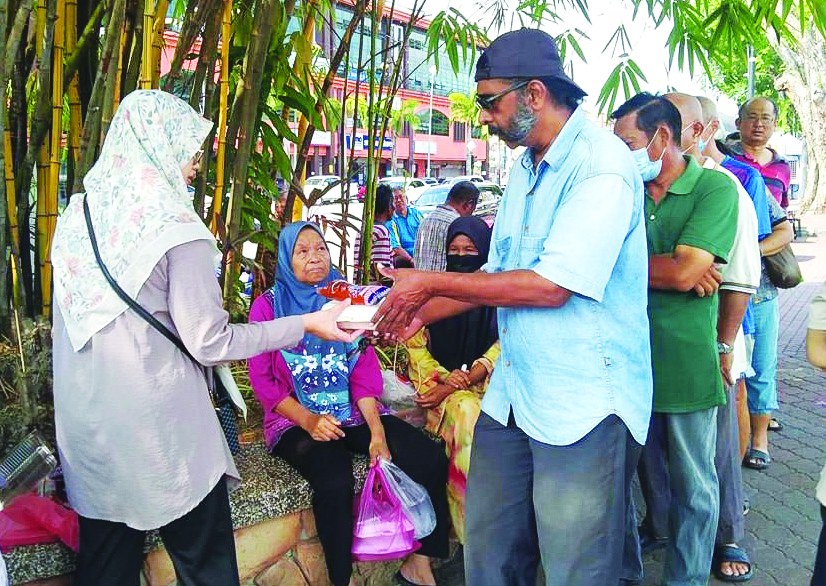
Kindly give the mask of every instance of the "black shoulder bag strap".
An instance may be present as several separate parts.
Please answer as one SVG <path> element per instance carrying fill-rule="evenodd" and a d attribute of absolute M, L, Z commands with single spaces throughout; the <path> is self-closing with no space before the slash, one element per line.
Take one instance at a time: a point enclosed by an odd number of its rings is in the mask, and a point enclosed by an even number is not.
<path fill-rule="evenodd" d="M 95 258 L 104 276 L 117 295 L 133 310 L 174 344 L 189 358 L 200 365 L 200 364 L 191 354 L 183 343 L 181 339 L 127 294 L 118 284 L 114 279 L 102 260 L 99 251 L 86 197 L 84 196 L 83 202 L 84 216 Z"/>
<path fill-rule="evenodd" d="M 177 347 L 183 353 L 204 371 L 208 382 L 210 377 L 205 367 L 193 357 L 180 338 L 133 299 L 120 287 L 106 267 L 102 260 L 97 243 L 86 198 L 84 197 L 83 204 L 85 220 L 94 254 L 98 265 L 107 281 L 119 297 L 142 318 L 155 328 Z M 237 424 L 235 420 L 235 407 L 223 386 L 218 376 L 212 377 L 213 388 L 210 392 L 219 422 L 232 454 L 236 454 L 240 449 Z"/>

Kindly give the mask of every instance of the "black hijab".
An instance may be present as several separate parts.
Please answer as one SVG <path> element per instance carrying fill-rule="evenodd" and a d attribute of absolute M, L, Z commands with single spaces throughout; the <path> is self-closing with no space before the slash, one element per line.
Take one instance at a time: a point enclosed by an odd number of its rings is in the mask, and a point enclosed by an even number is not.
<path fill-rule="evenodd" d="M 474 361 L 483 356 L 498 338 L 496 308 L 480 307 L 462 314 L 436 322 L 428 326 L 431 355 L 448 371 L 459 369 L 464 365 L 469 369 Z M 477 217 L 469 216 L 456 219 L 449 227 L 447 238 L 447 249 L 456 236 L 465 235 L 473 242 L 479 252 L 478 256 L 447 255 L 449 272 L 475 272 L 487 262 L 491 238 L 491 230 L 484 221 Z"/>

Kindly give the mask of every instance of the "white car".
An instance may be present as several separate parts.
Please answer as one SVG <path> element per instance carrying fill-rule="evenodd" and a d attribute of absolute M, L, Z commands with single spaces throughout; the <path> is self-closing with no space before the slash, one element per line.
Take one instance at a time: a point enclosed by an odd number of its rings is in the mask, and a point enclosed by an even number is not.
<path fill-rule="evenodd" d="M 303 190 L 306 197 L 310 197 L 315 189 L 322 190 L 332 184 L 339 183 L 326 192 L 316 204 L 319 205 L 337 202 L 341 200 L 342 196 L 342 186 L 340 183 L 340 177 L 335 175 L 316 175 L 306 179 Z M 358 183 L 352 182 L 350 185 L 350 200 L 355 199 L 359 188 Z"/>
<path fill-rule="evenodd" d="M 389 184 L 393 190 L 400 188 L 404 189 L 410 199 L 410 190 L 425 187 L 427 186 L 424 179 L 420 178 L 400 176 L 390 176 L 379 179 L 378 184 Z"/>
<path fill-rule="evenodd" d="M 449 178 L 444 184 L 448 185 L 452 185 L 458 182 L 463 181 L 470 181 L 478 184 L 482 183 L 486 183 L 485 179 L 479 175 L 462 175 Z"/>

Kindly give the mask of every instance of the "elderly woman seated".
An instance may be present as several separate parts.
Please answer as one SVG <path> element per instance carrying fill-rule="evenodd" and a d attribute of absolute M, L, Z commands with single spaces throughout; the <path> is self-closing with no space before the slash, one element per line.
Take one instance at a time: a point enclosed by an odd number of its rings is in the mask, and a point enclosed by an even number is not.
<path fill-rule="evenodd" d="M 447 463 L 441 448 L 412 426 L 389 414 L 377 400 L 382 391 L 382 379 L 376 355 L 371 345 L 360 351 L 359 345 L 324 341 L 312 335 L 306 335 L 296 347 L 260 355 L 249 360 L 250 377 L 253 389 L 264 410 L 264 430 L 268 449 L 288 462 L 308 481 L 313 491 L 313 511 L 331 582 L 335 586 L 346 586 L 351 580 L 354 485 L 352 454 L 368 454 L 373 463 L 379 458 L 391 459 L 414 480 L 426 488 L 434 506 L 438 523 L 434 532 L 421 540 L 421 549 L 407 558 L 396 578 L 400 584 L 435 585 L 429 557 L 447 558 L 449 521 L 446 493 Z M 341 276 L 331 265 L 329 252 L 317 225 L 298 221 L 287 226 L 280 233 L 275 285 L 252 304 L 250 322 L 265 321 L 316 310 L 326 301 L 315 289 Z"/>
<path fill-rule="evenodd" d="M 448 497 L 451 517 L 458 538 L 464 544 L 464 514 L 465 492 L 474 427 L 479 416 L 481 399 L 499 353 L 496 308 L 480 307 L 454 317 L 436 322 L 422 329 L 407 342 L 409 358 L 409 374 L 417 389 L 417 404 L 428 409 L 427 429 L 445 440 L 449 460 L 448 485 Z M 452 272 L 475 272 L 487 261 L 491 237 L 490 228 L 480 219 L 473 216 L 457 218 L 449 227 L 447 238 L 447 271 Z"/>

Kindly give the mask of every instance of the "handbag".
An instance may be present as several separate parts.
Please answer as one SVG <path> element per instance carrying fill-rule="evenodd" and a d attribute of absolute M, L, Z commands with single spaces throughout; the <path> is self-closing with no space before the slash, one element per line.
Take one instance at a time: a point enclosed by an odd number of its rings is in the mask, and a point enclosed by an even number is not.
<path fill-rule="evenodd" d="M 359 561 L 376 561 L 400 559 L 419 549 L 421 545 L 415 538 L 415 528 L 397 496 L 390 490 L 384 470 L 380 465 L 370 467 L 361 495 L 355 504 L 355 516 L 353 526 L 352 557 Z"/>
<path fill-rule="evenodd" d="M 114 279 L 103 262 L 98 247 L 86 198 L 84 197 L 83 203 L 85 219 L 94 255 L 98 265 L 107 281 L 121 300 L 177 347 L 186 356 L 202 368 L 208 382 L 212 378 L 212 389 L 210 395 L 220 425 L 230 450 L 233 455 L 237 454 L 240 448 L 235 406 L 220 376 L 219 377 L 213 368 L 211 373 L 192 356 L 180 338 L 176 335 L 127 294 Z"/>
<path fill-rule="evenodd" d="M 788 289 L 796 286 L 803 281 L 801 271 L 791 246 L 788 244 L 778 252 L 772 255 L 764 256 L 763 260 L 767 275 L 772 284 L 779 288 Z"/>

